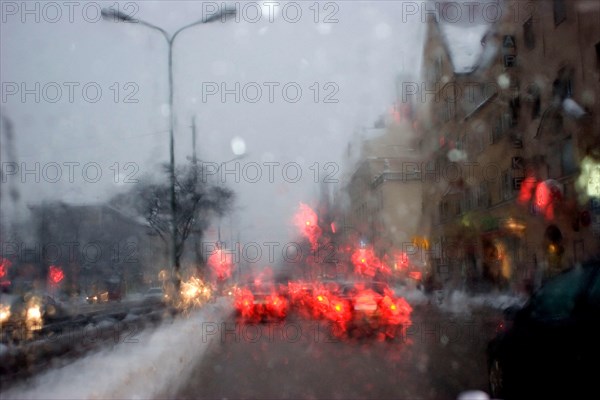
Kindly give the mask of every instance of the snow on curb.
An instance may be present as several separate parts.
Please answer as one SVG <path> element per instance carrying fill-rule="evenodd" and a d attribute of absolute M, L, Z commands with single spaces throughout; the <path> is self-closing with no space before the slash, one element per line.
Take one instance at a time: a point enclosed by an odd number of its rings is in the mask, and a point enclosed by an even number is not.
<path fill-rule="evenodd" d="M 512 294 L 494 293 L 474 295 L 467 294 L 463 291 L 455 290 L 448 294 L 444 294 L 443 298 L 438 304 L 440 309 L 453 313 L 471 313 L 473 309 L 483 307 L 501 310 L 513 305 L 522 306 L 526 301 L 525 297 Z"/>
<path fill-rule="evenodd" d="M 427 304 L 429 300 L 426 294 L 425 295 L 422 291 L 412 287 L 407 287 L 399 286 L 393 288 L 394 292 L 396 296 L 403 297 L 411 306 Z"/>
<path fill-rule="evenodd" d="M 515 305 L 522 306 L 527 301 L 526 297 L 514 294 L 500 293 L 470 294 L 460 290 L 438 290 L 428 295 L 415 288 L 398 286 L 394 288 L 395 295 L 403 297 L 413 306 L 422 305 L 432 305 L 446 312 L 458 314 L 470 314 L 474 309 L 481 308 L 488 308 L 502 310 L 510 306 Z"/>
<path fill-rule="evenodd" d="M 47 398 L 76 399 L 115 399 L 119 398 L 144 399 L 167 395 L 188 379 L 191 370 L 208 348 L 209 343 L 202 339 L 202 322 L 223 321 L 231 311 L 231 307 L 225 298 L 216 303 L 208 305 L 201 310 L 191 314 L 188 318 L 179 318 L 161 325 L 155 329 L 142 331 L 137 335 L 133 335 L 123 342 L 111 348 L 92 354 L 62 368 L 51 370 L 33 378 L 30 382 L 16 387 L 5 393 L 0 394 L 0 398 L 43 399 Z"/>

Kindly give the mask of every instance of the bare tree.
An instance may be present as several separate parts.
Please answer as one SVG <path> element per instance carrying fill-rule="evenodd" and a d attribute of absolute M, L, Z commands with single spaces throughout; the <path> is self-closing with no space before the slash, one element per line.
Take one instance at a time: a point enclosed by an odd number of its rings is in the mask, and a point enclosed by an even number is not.
<path fill-rule="evenodd" d="M 231 207 L 234 195 L 232 191 L 221 186 L 213 184 L 207 180 L 201 165 L 191 163 L 175 168 L 175 197 L 176 203 L 175 228 L 177 232 L 177 241 L 174 245 L 175 256 L 174 275 L 175 288 L 178 294 L 181 282 L 180 269 L 186 242 L 192 233 L 202 236 L 203 232 L 208 228 L 211 217 L 224 215 Z M 168 245 L 171 239 L 170 231 L 171 217 L 170 188 L 168 181 L 153 183 L 147 182 L 141 180 L 129 192 L 118 196 L 113 200 L 113 204 L 119 207 L 125 206 L 144 218 L 152 230 Z"/>

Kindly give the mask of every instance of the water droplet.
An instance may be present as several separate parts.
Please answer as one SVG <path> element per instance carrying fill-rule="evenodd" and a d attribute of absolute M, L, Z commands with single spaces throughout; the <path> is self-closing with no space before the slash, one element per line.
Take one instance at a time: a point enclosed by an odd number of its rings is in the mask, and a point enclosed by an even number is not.
<path fill-rule="evenodd" d="M 236 155 L 241 155 L 245 154 L 246 150 L 246 147 L 245 142 L 241 137 L 237 136 L 231 140 L 231 146 L 232 152 Z"/>
<path fill-rule="evenodd" d="M 510 78 L 507 74 L 503 73 L 504 74 L 500 74 L 497 79 L 497 82 L 501 89 L 507 89 L 510 85 Z"/>

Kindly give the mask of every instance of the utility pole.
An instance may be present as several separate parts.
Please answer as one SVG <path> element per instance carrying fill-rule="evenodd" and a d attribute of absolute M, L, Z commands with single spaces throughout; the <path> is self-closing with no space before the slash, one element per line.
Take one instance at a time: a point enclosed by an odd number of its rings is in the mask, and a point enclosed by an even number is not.
<path fill-rule="evenodd" d="M 238 283 L 241 283 L 242 275 L 242 270 L 241 272 L 242 264 L 241 259 L 240 240 L 240 232 L 238 229 L 237 236 L 237 246 L 238 246 L 236 250 L 237 251 L 238 259 L 237 264 L 238 262 Z"/>
<path fill-rule="evenodd" d="M 192 161 L 195 168 L 197 164 L 197 160 L 196 141 L 197 136 L 196 131 L 196 127 L 195 120 L 196 120 L 195 116 L 193 117 L 192 118 L 192 132 L 193 152 L 193 156 Z"/>
<path fill-rule="evenodd" d="M 178 297 L 181 285 L 180 264 L 180 255 L 177 254 L 180 249 L 179 236 L 177 228 L 177 206 L 175 184 L 175 159 L 174 138 L 175 124 L 174 101 L 173 58 L 173 47 L 175 40 L 181 32 L 198 25 L 220 21 L 224 21 L 227 15 L 235 15 L 237 11 L 234 9 L 223 9 L 205 19 L 200 20 L 184 26 L 180 28 L 172 34 L 167 33 L 164 29 L 142 20 L 133 17 L 117 10 L 109 8 L 102 8 L 101 13 L 103 19 L 115 22 L 119 21 L 124 22 L 129 22 L 158 31 L 166 41 L 168 46 L 168 65 L 169 111 L 170 131 L 169 140 L 169 153 L 170 157 L 169 168 L 170 194 L 171 222 L 170 231 L 171 235 L 170 257 L 173 270 L 175 288 L 175 292 Z"/>
<path fill-rule="evenodd" d="M 192 164 L 194 176 L 194 191 L 196 188 L 198 179 L 197 172 L 198 174 L 197 163 L 197 152 L 196 147 L 197 149 L 196 142 L 197 135 L 196 126 L 196 119 L 194 115 L 192 118 L 192 126 L 191 124 L 192 132 L 192 143 L 193 149 L 192 160 Z M 198 246 L 196 232 L 193 232 L 191 237 L 193 242 L 194 249 L 195 249 L 197 267 L 198 269 L 203 260 L 202 260 L 198 251 Z"/>

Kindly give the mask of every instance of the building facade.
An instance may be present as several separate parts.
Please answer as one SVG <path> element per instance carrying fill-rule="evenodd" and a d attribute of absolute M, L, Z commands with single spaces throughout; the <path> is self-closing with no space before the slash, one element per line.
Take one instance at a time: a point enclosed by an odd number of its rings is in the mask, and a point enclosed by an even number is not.
<path fill-rule="evenodd" d="M 431 18 L 428 24 L 429 31 L 424 50 L 425 69 L 421 89 L 422 149 L 426 159 L 421 169 L 424 193 L 423 226 L 428 226 L 431 249 L 427 252 L 433 277 L 446 285 L 469 289 L 506 288 L 529 290 L 546 278 L 569 266 L 598 254 L 600 240 L 598 226 L 598 195 L 590 189 L 600 162 L 600 112 L 600 2 L 578 1 L 537 1 L 524 8 L 523 2 L 501 2 L 502 18 L 489 25 L 480 38 L 479 57 L 470 65 L 458 65 L 459 54 L 449 51 L 451 38 L 444 34 L 444 22 Z"/>

